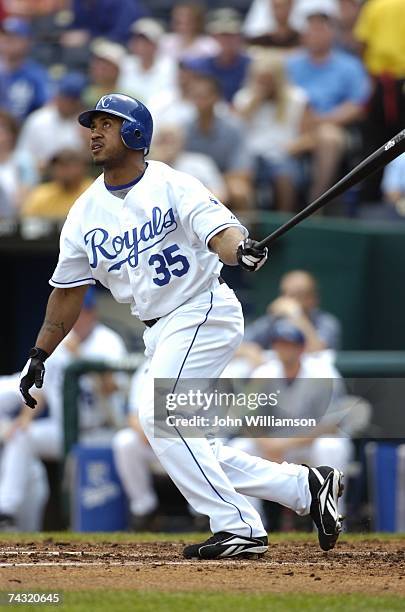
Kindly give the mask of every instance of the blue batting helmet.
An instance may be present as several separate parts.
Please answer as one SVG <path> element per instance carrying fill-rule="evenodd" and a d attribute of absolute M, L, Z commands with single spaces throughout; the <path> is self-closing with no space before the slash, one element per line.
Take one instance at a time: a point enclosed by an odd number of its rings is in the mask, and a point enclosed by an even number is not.
<path fill-rule="evenodd" d="M 99 99 L 94 108 L 81 113 L 78 118 L 79 123 L 85 127 L 90 128 L 92 119 L 95 113 L 101 112 L 123 118 L 121 133 L 122 140 L 126 147 L 133 150 L 145 150 L 146 155 L 149 151 L 153 130 L 153 121 L 150 113 L 146 106 L 136 99 L 126 95 L 113 93 L 104 96 Z"/>

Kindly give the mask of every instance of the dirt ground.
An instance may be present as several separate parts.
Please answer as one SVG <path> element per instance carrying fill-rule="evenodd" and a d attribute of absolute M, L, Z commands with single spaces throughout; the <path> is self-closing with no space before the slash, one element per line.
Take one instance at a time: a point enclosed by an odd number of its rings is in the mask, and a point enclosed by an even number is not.
<path fill-rule="evenodd" d="M 95 544 L 59 541 L 50 538 L 44 542 L 0 543 L 0 590 L 10 589 L 21 590 L 37 588 L 46 590 L 133 589 L 169 591 L 203 591 L 262 592 L 341 593 L 361 592 L 369 594 L 405 594 L 405 547 L 403 539 L 386 541 L 374 540 L 347 542 L 342 539 L 334 551 L 326 553 L 320 551 L 314 541 L 280 542 L 270 543 L 269 552 L 259 560 L 189 561 L 183 559 L 181 553 L 183 545 L 181 541 L 148 543 L 106 543 Z"/>

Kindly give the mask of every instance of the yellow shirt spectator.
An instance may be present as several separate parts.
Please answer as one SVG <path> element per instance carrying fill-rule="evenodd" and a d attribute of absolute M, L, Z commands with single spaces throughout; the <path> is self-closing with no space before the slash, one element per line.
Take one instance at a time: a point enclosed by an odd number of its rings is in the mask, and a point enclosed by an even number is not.
<path fill-rule="evenodd" d="M 378 76 L 384 74 L 388 74 L 397 79 L 405 78 L 405 0 L 368 0 L 361 10 L 355 29 L 355 35 L 358 40 L 365 45 L 364 60 L 369 72 L 373 75 Z"/>
<path fill-rule="evenodd" d="M 90 185 L 93 180 L 87 177 L 88 165 L 82 154 L 75 151 L 66 149 L 60 152 L 53 157 L 50 164 L 50 168 L 52 180 L 46 183 L 38 185 L 28 196 L 22 209 L 22 216 L 41 217 L 49 219 L 64 219 L 75 201 Z"/>

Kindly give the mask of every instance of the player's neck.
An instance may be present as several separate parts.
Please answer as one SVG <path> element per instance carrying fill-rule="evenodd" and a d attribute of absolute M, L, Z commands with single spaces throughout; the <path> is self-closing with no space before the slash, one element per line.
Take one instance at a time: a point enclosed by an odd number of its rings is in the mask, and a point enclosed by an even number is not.
<path fill-rule="evenodd" d="M 128 184 L 135 180 L 145 172 L 146 164 L 143 155 L 138 157 L 140 158 L 131 159 L 131 163 L 119 165 L 113 165 L 111 164 L 104 166 L 104 179 L 105 183 L 111 186 L 119 186 Z"/>

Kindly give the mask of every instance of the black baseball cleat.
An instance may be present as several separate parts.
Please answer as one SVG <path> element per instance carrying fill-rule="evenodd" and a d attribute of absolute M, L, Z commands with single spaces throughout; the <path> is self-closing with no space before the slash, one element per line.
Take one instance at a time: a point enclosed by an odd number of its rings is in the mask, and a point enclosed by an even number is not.
<path fill-rule="evenodd" d="M 189 559 L 193 558 L 200 559 L 220 559 L 237 557 L 258 557 L 263 555 L 268 549 L 268 540 L 267 536 L 251 538 L 241 536 L 227 532 L 218 532 L 204 542 L 184 547 L 183 556 Z"/>
<path fill-rule="evenodd" d="M 336 469 L 326 466 L 320 466 L 315 468 L 309 468 L 309 486 L 312 498 L 310 509 L 310 514 L 318 530 L 318 537 L 320 546 L 325 552 L 334 548 L 342 528 L 341 522 L 342 518 L 338 511 L 338 498 L 343 494 L 343 473 Z"/>

